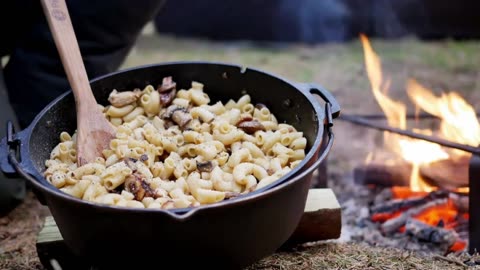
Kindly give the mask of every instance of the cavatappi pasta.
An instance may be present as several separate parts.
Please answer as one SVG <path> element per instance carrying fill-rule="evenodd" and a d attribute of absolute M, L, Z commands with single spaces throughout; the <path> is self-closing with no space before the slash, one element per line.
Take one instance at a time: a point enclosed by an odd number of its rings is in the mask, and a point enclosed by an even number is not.
<path fill-rule="evenodd" d="M 81 199 L 103 204 L 129 207 L 162 209 L 192 207 L 214 203 L 259 189 L 277 180 L 290 171 L 304 159 L 307 141 L 302 133 L 289 124 L 279 122 L 265 105 L 253 103 L 248 93 L 236 100 L 232 99 L 225 103 L 211 101 L 202 83 L 192 81 L 190 89 L 177 89 L 171 77 L 166 77 L 158 88 L 148 85 L 143 89 L 119 92 L 115 89 L 110 93 L 108 106 L 99 106 L 105 116 L 116 129 L 116 138 L 112 140 L 108 149 L 104 149 L 103 156 L 92 162 L 79 167 L 76 162 L 76 134 L 60 133 L 60 143 L 51 151 L 50 158 L 46 162 L 45 178 L 54 186 L 64 192 Z"/>

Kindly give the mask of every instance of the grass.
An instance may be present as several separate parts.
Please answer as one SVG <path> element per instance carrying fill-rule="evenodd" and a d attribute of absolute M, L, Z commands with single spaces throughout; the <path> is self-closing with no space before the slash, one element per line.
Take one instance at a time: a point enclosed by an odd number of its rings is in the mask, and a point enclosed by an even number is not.
<path fill-rule="evenodd" d="M 258 269 L 346 269 L 384 270 L 389 269 L 412 269 L 425 270 L 448 269 L 452 270 L 461 269 L 466 269 L 466 265 L 464 261 L 472 259 L 464 256 L 450 256 L 446 257 L 423 254 L 418 254 L 414 252 L 391 248 L 379 248 L 356 243 L 351 243 L 347 244 L 343 243 L 326 242 L 322 243 L 311 244 L 310 246 L 304 247 L 292 252 L 279 252 L 261 261 L 249 268 L 249 270 Z M 473 267 L 468 269 L 477 269 Z"/>
<path fill-rule="evenodd" d="M 315 82 L 322 85 L 336 96 L 346 112 L 357 112 L 365 109 L 358 106 L 359 101 L 366 103 L 366 108 L 372 112 L 381 112 L 372 95 L 365 71 L 362 46 L 358 40 L 340 44 L 333 43 L 310 46 L 299 44 L 283 44 L 271 46 L 246 42 L 234 42 L 224 43 L 198 39 L 179 38 L 147 34 L 140 37 L 137 45 L 122 65 L 122 69 L 147 64 L 175 61 L 213 61 L 224 62 L 261 69 L 294 81 L 303 82 Z M 388 41 L 375 39 L 371 40 L 372 45 L 382 60 L 384 79 L 392 82 L 390 92 L 395 99 L 407 100 L 405 88 L 408 79 L 413 78 L 436 92 L 455 90 L 467 98 L 480 99 L 480 85 L 476 75 L 480 61 L 480 43 L 469 41 L 458 42 L 452 41 L 423 42 L 412 38 Z"/>
<path fill-rule="evenodd" d="M 414 269 L 425 270 L 448 269 L 454 270 L 459 269 L 466 269 L 462 264 L 467 260 L 473 261 L 477 259 L 464 254 L 451 254 L 447 257 L 437 256 L 430 254 L 421 254 L 400 249 L 375 247 L 364 244 L 354 243 L 342 243 L 332 240 L 324 242 L 310 243 L 287 250 L 281 250 L 259 261 L 245 270 L 266 269 L 287 269 L 291 270 L 304 269 L 364 269 L 368 270 L 379 269 Z M 8 216 L 0 219 L 0 244 L 0 269 L 43 269 L 36 254 L 35 243 L 37 234 L 48 212 L 44 206 L 40 205 L 30 193 L 26 200 Z M 475 269 L 473 266 L 467 269 Z"/>

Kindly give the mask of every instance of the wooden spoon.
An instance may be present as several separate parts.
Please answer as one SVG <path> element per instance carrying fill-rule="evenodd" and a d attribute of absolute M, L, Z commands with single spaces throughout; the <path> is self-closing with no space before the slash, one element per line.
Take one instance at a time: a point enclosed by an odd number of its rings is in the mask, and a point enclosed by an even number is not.
<path fill-rule="evenodd" d="M 75 98 L 77 118 L 77 162 L 79 166 L 94 161 L 96 157 L 102 157 L 102 150 L 107 149 L 111 139 L 115 137 L 115 132 L 113 127 L 100 111 L 91 89 L 89 81 L 82 58 L 78 44 L 66 5 L 65 0 L 42 0 L 42 6 L 55 42 L 58 51 Z"/>

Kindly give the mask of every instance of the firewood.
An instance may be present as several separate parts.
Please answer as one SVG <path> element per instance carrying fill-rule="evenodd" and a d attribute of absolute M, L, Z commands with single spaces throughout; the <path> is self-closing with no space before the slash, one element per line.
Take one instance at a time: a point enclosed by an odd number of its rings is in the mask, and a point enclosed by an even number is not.
<path fill-rule="evenodd" d="M 396 186 L 409 186 L 409 181 L 412 168 L 410 164 L 406 162 L 398 161 L 398 163 L 394 165 L 389 165 L 377 163 L 373 163 L 362 165 L 358 167 L 354 168 L 354 179 L 355 183 L 363 185 L 368 185 L 370 184 L 387 187 Z"/>
<path fill-rule="evenodd" d="M 417 206 L 422 205 L 432 200 L 442 198 L 446 198 L 449 196 L 449 192 L 441 190 L 439 191 L 435 191 L 427 194 L 427 195 L 420 197 L 415 197 L 404 199 L 395 199 L 373 206 L 370 210 L 372 214 L 381 213 L 386 213 L 395 212 L 401 210 L 406 210 Z"/>
<path fill-rule="evenodd" d="M 457 209 L 460 213 L 468 213 L 469 211 L 469 195 L 467 194 L 463 194 L 453 193 L 453 192 L 449 194 L 449 197 Z"/>
<path fill-rule="evenodd" d="M 400 186 L 409 186 L 412 167 L 408 162 L 398 160 L 394 165 L 390 165 L 379 163 L 372 163 L 359 166 L 354 169 L 354 182 L 363 185 L 376 185 L 385 187 Z M 429 184 L 435 186 L 448 190 L 455 190 L 462 187 L 468 187 L 469 180 L 468 177 L 468 160 L 462 159 L 458 161 L 454 161 L 449 159 L 431 163 L 420 166 L 420 174 Z"/>
<path fill-rule="evenodd" d="M 405 232 L 410 235 L 420 240 L 427 241 L 436 244 L 448 244 L 448 246 L 453 245 L 458 238 L 458 236 L 454 230 L 447 229 L 427 224 L 413 218 L 408 218 L 406 223 Z"/>
<path fill-rule="evenodd" d="M 419 214 L 429 208 L 439 205 L 447 203 L 446 197 L 441 199 L 436 199 L 428 202 L 422 205 L 409 209 L 401 214 L 397 217 L 390 219 L 386 221 L 381 225 L 381 229 L 383 233 L 388 234 L 395 232 L 407 222 L 408 218 Z"/>
<path fill-rule="evenodd" d="M 310 189 L 308 195 L 304 213 L 296 229 L 290 238 L 287 244 L 312 242 L 322 240 L 335 239 L 340 237 L 341 229 L 341 208 L 337 200 L 335 195 L 331 189 Z"/>
<path fill-rule="evenodd" d="M 454 190 L 461 187 L 469 187 L 469 159 L 468 157 L 457 160 L 450 159 L 438 161 L 428 164 L 420 166 L 420 171 L 421 175 L 425 177 L 429 181 L 435 185 L 449 190 Z"/>
<path fill-rule="evenodd" d="M 284 247 L 292 245 L 323 240 L 335 239 L 340 237 L 341 229 L 341 209 L 336 197 L 331 189 L 310 189 L 308 195 L 303 215 L 296 229 L 284 245 Z M 47 216 L 44 225 L 38 235 L 36 245 L 37 253 L 42 264 L 48 269 L 54 269 L 53 264 L 60 265 L 62 269 L 92 269 L 84 261 L 76 257 L 65 244 L 53 217 Z"/>

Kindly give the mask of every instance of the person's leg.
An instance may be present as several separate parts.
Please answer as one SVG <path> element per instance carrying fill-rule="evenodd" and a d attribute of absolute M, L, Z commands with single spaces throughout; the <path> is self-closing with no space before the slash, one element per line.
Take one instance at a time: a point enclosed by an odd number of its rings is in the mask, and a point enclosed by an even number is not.
<path fill-rule="evenodd" d="M 69 89 L 69 85 L 55 45 L 40 5 L 40 1 L 19 1 L 18 5 L 9 7 L 8 12 L 4 14 L 10 16 L 12 21 L 18 20 L 18 14 L 23 14 L 24 3 L 29 2 L 28 20 L 32 25 L 22 27 L 23 33 L 16 33 L 15 41 L 8 44 L 7 50 L 12 52 L 3 74 L 5 78 L 6 91 L 2 80 L 0 84 L 0 138 L 5 137 L 6 120 L 15 119 L 8 103 L 7 92 L 19 123 L 17 130 L 25 128 L 33 119 L 49 102 Z M 70 0 L 67 4 L 84 62 L 90 79 L 114 71 L 119 68 L 146 23 L 151 20 L 163 4 L 165 0 L 141 0 L 134 3 L 129 0 Z M 24 199 L 25 192 L 25 181 L 21 179 L 8 179 L 0 173 L 0 212 L 8 212 Z"/>
<path fill-rule="evenodd" d="M 123 62 L 144 26 L 153 18 L 163 4 L 165 0 L 140 0 L 133 3 L 129 0 L 70 0 L 67 4 L 88 75 L 90 79 L 116 70 Z M 5 69 L 5 80 L 10 96 L 10 101 L 18 117 L 20 125 L 24 127 L 30 123 L 38 112 L 44 108 L 53 99 L 69 89 L 69 85 L 55 45 L 38 0 L 37 7 L 38 13 L 30 31 L 19 37 L 17 44 Z"/>
<path fill-rule="evenodd" d="M 25 196 L 26 192 L 26 184 L 24 179 L 20 178 L 8 178 L 1 173 L 0 174 L 0 216 L 4 216 L 17 206 L 18 204 L 22 202 Z M 11 120 L 18 129 L 18 126 L 15 115 L 12 110 L 11 106 L 8 102 L 8 96 L 4 82 L 3 73 L 0 67 L 0 138 L 6 137 L 6 125 L 7 121 Z"/>

